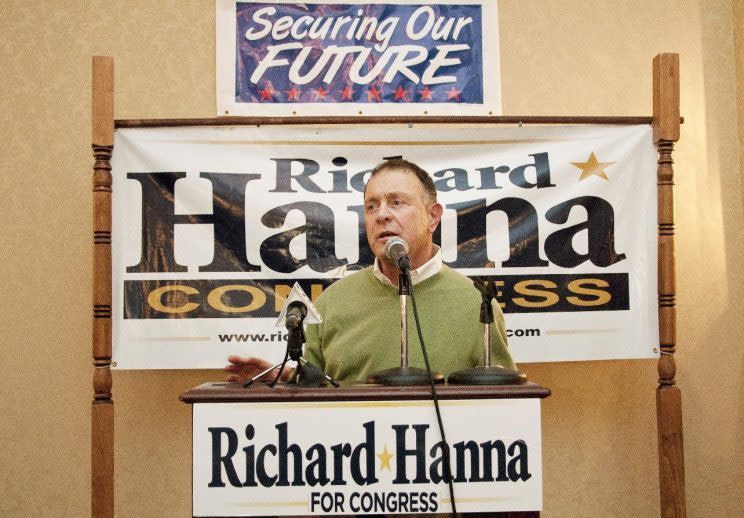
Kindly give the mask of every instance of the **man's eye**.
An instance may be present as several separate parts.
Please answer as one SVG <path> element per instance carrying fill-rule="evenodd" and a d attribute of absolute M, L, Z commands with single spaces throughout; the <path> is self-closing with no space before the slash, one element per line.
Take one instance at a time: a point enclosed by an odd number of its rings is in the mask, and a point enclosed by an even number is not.
<path fill-rule="evenodd" d="M 399 199 L 395 199 L 394 201 L 393 199 L 392 205 L 397 206 L 399 206 L 403 204 L 403 201 Z"/>

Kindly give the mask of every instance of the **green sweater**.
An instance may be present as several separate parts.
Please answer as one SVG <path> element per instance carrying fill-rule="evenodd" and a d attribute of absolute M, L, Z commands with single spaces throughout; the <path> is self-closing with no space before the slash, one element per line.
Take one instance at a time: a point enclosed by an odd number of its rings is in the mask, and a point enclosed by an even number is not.
<path fill-rule="evenodd" d="M 371 266 L 360 271 L 337 281 L 327 288 L 317 301 L 317 306 L 323 318 L 323 323 L 307 326 L 306 359 L 342 383 L 365 382 L 369 375 L 384 369 L 400 366 L 400 314 L 398 289 L 376 279 Z M 482 365 L 483 357 L 482 335 L 483 327 L 479 320 L 481 297 L 469 279 L 445 265 L 441 271 L 413 286 L 423 334 L 432 370 L 448 375 L 459 370 Z M 492 348 L 492 364 L 515 368 L 506 346 L 506 337 L 503 315 L 498 305 L 494 305 L 495 321 L 491 334 Z M 409 366 L 425 368 L 412 308 L 409 300 Z"/>

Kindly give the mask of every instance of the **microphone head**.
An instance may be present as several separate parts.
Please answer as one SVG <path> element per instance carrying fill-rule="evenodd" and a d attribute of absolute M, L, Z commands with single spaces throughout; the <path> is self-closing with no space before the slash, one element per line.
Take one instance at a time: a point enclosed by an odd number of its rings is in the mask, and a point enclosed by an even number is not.
<path fill-rule="evenodd" d="M 407 254 L 409 250 L 407 242 L 398 236 L 393 237 L 388 239 L 385 246 L 385 256 L 397 265 L 400 257 Z"/>
<path fill-rule="evenodd" d="M 299 300 L 293 300 L 288 306 L 288 311 L 292 311 L 298 314 L 303 318 L 307 315 L 307 305 L 303 302 Z"/>
<path fill-rule="evenodd" d="M 316 308 L 300 286 L 296 281 L 286 300 L 276 321 L 276 327 L 285 327 L 287 316 L 295 315 L 295 317 L 304 318 L 304 323 L 319 323 L 323 321 L 322 317 Z"/>
<path fill-rule="evenodd" d="M 296 300 L 290 303 L 287 308 L 285 320 L 287 329 L 293 329 L 301 326 L 304 319 L 307 314 L 307 306 L 302 301 Z"/>

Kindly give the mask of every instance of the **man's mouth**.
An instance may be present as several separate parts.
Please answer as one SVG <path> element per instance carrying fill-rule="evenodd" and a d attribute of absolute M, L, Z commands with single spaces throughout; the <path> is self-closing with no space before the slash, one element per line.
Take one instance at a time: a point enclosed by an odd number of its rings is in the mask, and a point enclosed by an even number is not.
<path fill-rule="evenodd" d="M 380 239 L 387 239 L 398 235 L 397 233 L 390 231 L 383 231 L 378 234 L 377 238 Z"/>

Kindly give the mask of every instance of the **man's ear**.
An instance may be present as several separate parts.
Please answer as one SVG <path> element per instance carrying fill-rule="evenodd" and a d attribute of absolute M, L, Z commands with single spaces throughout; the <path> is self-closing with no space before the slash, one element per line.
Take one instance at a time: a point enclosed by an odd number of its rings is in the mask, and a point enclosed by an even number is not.
<path fill-rule="evenodd" d="M 429 230 L 432 234 L 439 224 L 443 213 L 443 209 L 442 205 L 437 202 L 432 204 L 429 210 Z"/>

